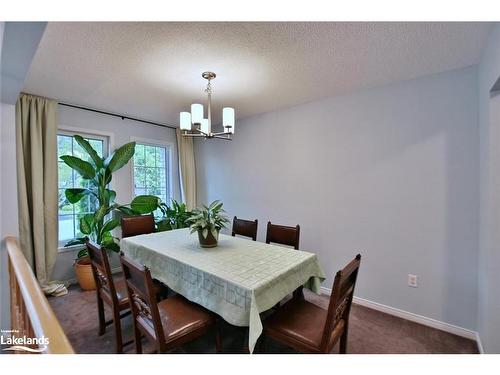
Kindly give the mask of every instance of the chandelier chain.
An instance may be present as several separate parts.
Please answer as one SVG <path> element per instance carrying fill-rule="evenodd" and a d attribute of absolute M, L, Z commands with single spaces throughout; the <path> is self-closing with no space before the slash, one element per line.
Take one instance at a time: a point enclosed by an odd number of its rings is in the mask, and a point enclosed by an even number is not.
<path fill-rule="evenodd" d="M 209 78 L 205 91 L 204 89 L 205 93 L 210 94 L 212 94 L 212 88 L 210 80 L 211 81 Z"/>

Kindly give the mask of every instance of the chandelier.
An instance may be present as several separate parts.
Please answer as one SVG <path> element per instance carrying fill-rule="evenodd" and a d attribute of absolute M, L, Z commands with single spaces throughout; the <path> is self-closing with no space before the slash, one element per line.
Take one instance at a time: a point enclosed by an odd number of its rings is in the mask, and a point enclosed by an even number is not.
<path fill-rule="evenodd" d="M 207 94 L 208 100 L 207 118 L 204 118 L 204 109 L 202 104 L 195 103 L 191 105 L 191 112 L 180 112 L 180 127 L 183 136 L 192 137 L 204 137 L 205 139 L 216 138 L 228 140 L 231 140 L 231 136 L 234 134 L 235 122 L 235 113 L 234 108 L 224 107 L 222 113 L 222 120 L 223 132 L 212 132 L 211 125 L 212 125 L 211 116 L 211 99 L 212 91 L 211 80 L 217 77 L 215 73 L 207 71 L 207 72 L 202 73 L 202 77 L 208 81 L 207 85 L 204 91 Z"/>

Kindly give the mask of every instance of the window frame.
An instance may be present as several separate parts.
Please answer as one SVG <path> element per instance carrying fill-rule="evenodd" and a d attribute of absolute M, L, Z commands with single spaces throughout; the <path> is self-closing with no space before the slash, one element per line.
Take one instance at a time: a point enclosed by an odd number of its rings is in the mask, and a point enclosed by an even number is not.
<path fill-rule="evenodd" d="M 114 133 L 104 131 L 91 129 L 59 125 L 57 131 L 57 135 L 62 135 L 69 136 L 80 135 L 85 138 L 89 138 L 98 139 L 103 141 L 103 149 L 104 157 L 107 157 L 114 148 Z M 59 241 L 59 208 L 58 210 L 58 252 L 60 253 L 69 252 L 82 249 L 84 245 L 76 245 L 65 247 L 64 245 L 68 240 Z M 59 190 L 59 175 L 58 177 L 58 192 Z M 110 189 L 112 185 L 110 182 Z"/>
<path fill-rule="evenodd" d="M 167 197 L 167 204 L 171 202 L 174 197 L 173 190 L 173 154 L 174 146 L 173 142 L 167 141 L 161 141 L 152 139 L 136 137 L 131 137 L 130 140 L 134 141 L 138 144 L 149 146 L 162 147 L 166 149 L 167 158 L 165 166 L 167 170 L 165 174 L 166 181 Z M 134 161 L 132 158 L 131 175 L 131 193 L 132 199 L 136 197 L 135 192 L 135 166 Z"/>

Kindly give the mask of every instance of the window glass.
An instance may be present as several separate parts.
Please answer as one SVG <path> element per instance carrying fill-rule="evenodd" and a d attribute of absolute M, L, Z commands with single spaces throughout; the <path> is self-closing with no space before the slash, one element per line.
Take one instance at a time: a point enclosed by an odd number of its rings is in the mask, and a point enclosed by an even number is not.
<path fill-rule="evenodd" d="M 166 146 L 137 143 L 133 161 L 134 161 L 134 191 L 135 195 L 141 195 L 145 194 L 158 196 L 164 202 L 169 202 L 170 198 L 170 193 L 168 189 L 169 183 L 169 151 Z"/>
<path fill-rule="evenodd" d="M 73 134 L 65 132 L 57 135 L 58 153 L 58 182 L 59 232 L 58 236 L 61 247 L 69 240 L 83 236 L 79 229 L 79 221 L 82 216 L 88 213 L 94 212 L 98 205 L 96 198 L 92 196 L 85 197 L 76 204 L 72 204 L 65 198 L 65 189 L 77 187 L 88 187 L 89 182 L 81 178 L 81 176 L 63 162 L 59 157 L 65 155 L 70 155 L 78 157 L 86 161 L 91 161 L 89 157 L 73 138 Z M 98 136 L 82 135 L 92 146 L 97 152 L 102 158 L 107 147 L 106 139 Z"/>

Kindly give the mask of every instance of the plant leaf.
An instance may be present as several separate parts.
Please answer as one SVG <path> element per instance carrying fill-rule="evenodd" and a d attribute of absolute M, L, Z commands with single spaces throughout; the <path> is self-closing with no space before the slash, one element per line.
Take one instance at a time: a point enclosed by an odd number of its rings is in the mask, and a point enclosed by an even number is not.
<path fill-rule="evenodd" d="M 110 250 L 117 252 L 121 251 L 119 245 L 115 242 L 113 237 L 109 231 L 103 233 L 101 244 L 105 249 Z"/>
<path fill-rule="evenodd" d="M 194 209 L 192 212 L 188 213 L 185 219 L 185 223 L 189 224 L 192 231 L 196 230 L 202 231 L 202 235 L 206 231 L 211 231 L 214 237 L 218 231 L 226 227 L 226 224 L 230 222 L 222 213 L 225 211 L 222 208 L 222 202 L 216 200 L 208 206 L 204 205 L 202 208 Z"/>
<path fill-rule="evenodd" d="M 114 208 L 119 211 L 128 216 L 133 216 L 139 214 L 130 208 L 125 206 L 117 206 Z"/>
<path fill-rule="evenodd" d="M 113 237 L 109 231 L 103 231 L 101 237 L 101 245 L 105 245 L 110 243 L 113 242 L 114 242 Z"/>
<path fill-rule="evenodd" d="M 119 252 L 120 251 L 120 247 L 117 243 L 113 241 L 102 245 L 105 249 L 110 250 L 115 252 Z"/>
<path fill-rule="evenodd" d="M 90 179 L 94 178 L 95 174 L 95 170 L 93 166 L 89 163 L 77 157 L 69 155 L 64 155 L 60 157 L 64 162 L 78 173 L 85 179 Z"/>
<path fill-rule="evenodd" d="M 157 227 L 157 232 L 166 231 L 172 230 L 172 228 L 171 224 L 168 219 L 162 219 L 156 223 Z"/>
<path fill-rule="evenodd" d="M 90 192 L 89 190 L 84 188 L 69 188 L 65 190 L 65 195 L 68 201 L 72 204 L 74 204 L 78 202 L 85 196 L 91 193 Z"/>
<path fill-rule="evenodd" d="M 88 253 L 87 248 L 85 248 L 81 250 L 77 253 L 77 259 L 80 259 L 88 256 Z"/>
<path fill-rule="evenodd" d="M 69 241 L 64 245 L 66 247 L 83 244 L 85 244 L 87 239 L 86 237 L 82 237 L 80 238 L 76 238 Z"/>
<path fill-rule="evenodd" d="M 132 210 L 140 214 L 145 214 L 150 213 L 154 211 L 159 207 L 160 201 L 158 197 L 151 195 L 139 195 L 132 200 L 131 205 Z"/>
<path fill-rule="evenodd" d="M 75 135 L 74 138 L 77 142 L 87 153 L 91 158 L 94 163 L 95 166 L 99 169 L 103 167 L 103 161 L 101 158 L 90 144 L 89 142 L 79 135 Z"/>
<path fill-rule="evenodd" d="M 111 156 L 106 159 L 105 163 L 107 168 L 111 173 L 119 169 L 128 163 L 128 162 L 133 156 L 135 152 L 135 148 L 136 142 L 131 142 L 122 146 L 116 150 Z"/>
<path fill-rule="evenodd" d="M 108 204 L 112 204 L 113 203 L 115 198 L 116 198 L 116 191 L 109 189 L 105 189 L 104 192 L 104 197 Z"/>
<path fill-rule="evenodd" d="M 106 214 L 107 210 L 107 208 L 105 205 L 101 205 L 95 212 L 93 216 L 95 222 L 99 222 L 103 219 Z"/>
<path fill-rule="evenodd" d="M 80 218 L 80 231 L 84 234 L 91 234 L 92 230 L 92 227 L 94 219 L 92 214 L 88 214 L 83 217 Z"/>
<path fill-rule="evenodd" d="M 203 238 L 204 238 L 206 239 L 208 235 L 208 229 L 203 229 L 202 234 Z"/>
<path fill-rule="evenodd" d="M 114 229 L 120 225 L 120 221 L 117 219 L 111 219 L 104 224 L 100 233 L 109 232 Z"/>
<path fill-rule="evenodd" d="M 213 202 L 212 202 L 209 207 L 209 210 L 216 212 L 220 210 L 223 204 L 223 203 L 217 200 Z"/>

